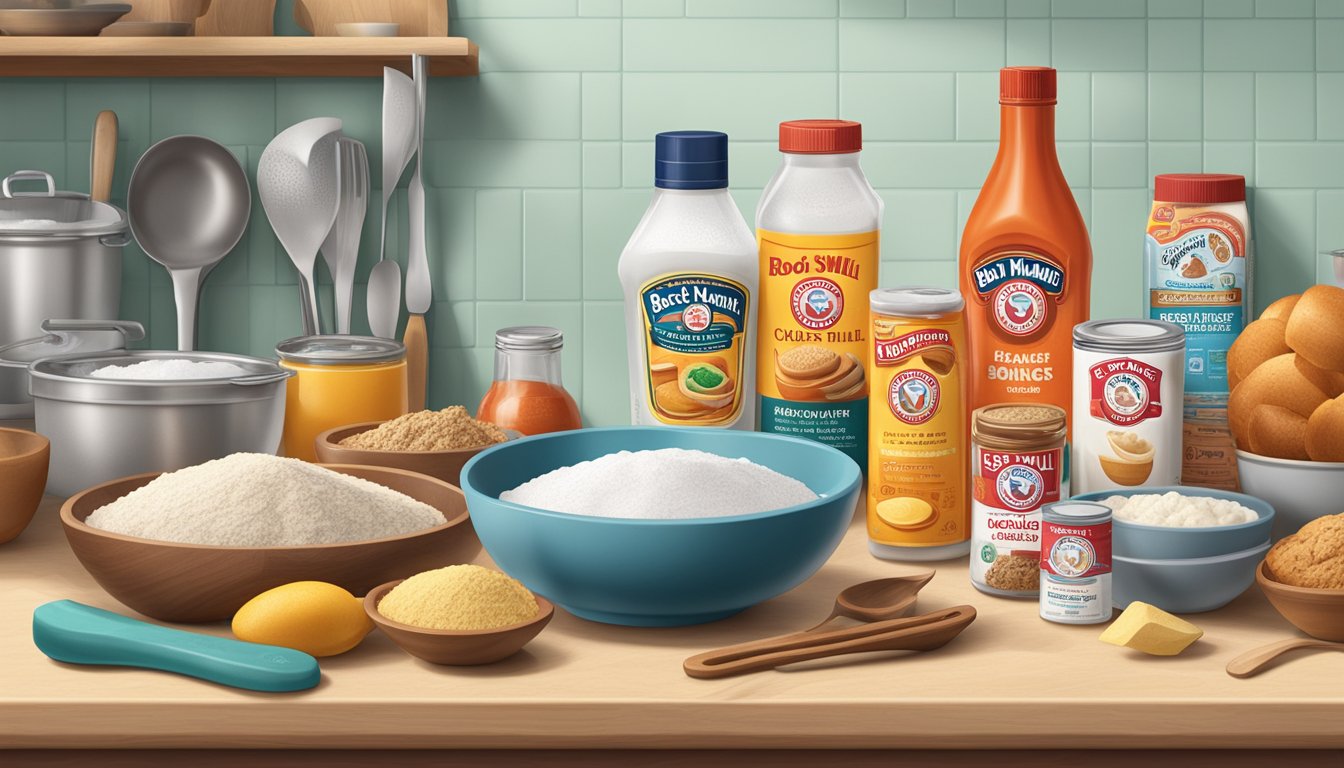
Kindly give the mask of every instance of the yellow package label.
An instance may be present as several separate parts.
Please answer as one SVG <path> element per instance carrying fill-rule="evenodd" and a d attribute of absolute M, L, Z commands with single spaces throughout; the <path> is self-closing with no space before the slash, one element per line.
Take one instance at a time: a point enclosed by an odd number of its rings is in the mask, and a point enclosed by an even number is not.
<path fill-rule="evenodd" d="M 864 466 L 867 452 L 868 392 L 864 362 L 867 351 L 868 294 L 877 286 L 879 263 L 879 232 L 842 235 L 800 235 L 758 230 L 761 281 L 757 373 L 760 431 L 812 438 L 842 450 Z"/>
<path fill-rule="evenodd" d="M 743 347 L 750 297 L 745 285 L 724 277 L 697 273 L 680 273 L 657 277 L 642 286 L 640 293 L 648 367 L 645 380 L 654 417 L 666 424 L 692 426 L 717 426 L 735 421 L 742 407 Z"/>
<path fill-rule="evenodd" d="M 911 319 L 873 313 L 868 362 L 872 381 L 869 410 L 870 443 L 868 477 L 867 519 L 869 536 L 874 542 L 894 546 L 921 547 L 957 544 L 969 537 L 969 501 L 966 494 L 968 459 L 965 449 L 967 422 L 962 376 L 965 342 L 961 312 L 939 319 Z"/>

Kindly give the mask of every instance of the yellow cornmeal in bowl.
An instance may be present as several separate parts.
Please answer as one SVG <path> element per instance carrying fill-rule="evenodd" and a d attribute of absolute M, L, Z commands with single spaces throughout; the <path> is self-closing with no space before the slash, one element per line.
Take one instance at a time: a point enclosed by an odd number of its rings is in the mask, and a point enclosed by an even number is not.
<path fill-rule="evenodd" d="M 373 429 L 347 437 L 340 442 L 341 447 L 363 450 L 409 452 L 424 452 L 462 450 L 492 445 L 507 440 L 505 432 L 495 425 L 472 418 L 463 406 L 452 406 L 439 411 L 426 410 L 407 414 L 382 424 Z"/>
<path fill-rule="evenodd" d="M 410 626 L 438 630 L 481 630 L 496 629 L 525 622 L 536 617 L 540 609 L 533 594 L 519 582 L 502 573 L 474 565 L 457 565 L 420 573 L 407 579 L 388 592 L 378 604 L 378 612 L 388 619 Z"/>

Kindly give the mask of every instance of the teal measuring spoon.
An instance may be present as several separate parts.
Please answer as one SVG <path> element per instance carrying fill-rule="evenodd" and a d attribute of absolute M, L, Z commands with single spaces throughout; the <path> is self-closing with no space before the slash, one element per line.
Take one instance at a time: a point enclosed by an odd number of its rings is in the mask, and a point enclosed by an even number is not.
<path fill-rule="evenodd" d="M 134 667 L 175 673 L 242 689 L 267 692 L 283 692 L 303 690 L 317 686 L 321 676 L 317 660 L 309 654 L 287 648 L 250 643 L 173 629 L 141 621 L 69 600 L 59 600 L 39 606 L 33 612 L 33 639 L 38 648 L 51 659 L 72 664 Z"/>

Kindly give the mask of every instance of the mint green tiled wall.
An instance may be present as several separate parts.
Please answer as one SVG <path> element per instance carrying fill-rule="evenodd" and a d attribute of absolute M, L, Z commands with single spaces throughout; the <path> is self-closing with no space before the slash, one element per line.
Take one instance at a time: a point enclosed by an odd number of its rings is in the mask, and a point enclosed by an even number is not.
<path fill-rule="evenodd" d="M 1203 170 L 1246 173 L 1252 187 L 1259 305 L 1332 275 L 1317 252 L 1344 242 L 1344 0 L 621 0 L 454 0 L 452 30 L 481 44 L 481 77 L 436 80 L 431 87 L 427 167 L 435 303 L 431 315 L 433 403 L 477 402 L 490 376 L 492 333 L 501 325 L 534 322 L 559 326 L 567 333 L 566 378 L 592 424 L 626 420 L 624 337 L 615 262 L 648 199 L 654 132 L 680 128 L 715 128 L 730 133 L 733 192 L 748 221 L 776 161 L 775 123 L 787 118 L 842 116 L 865 122 L 864 167 L 886 201 L 882 281 L 954 283 L 958 236 L 996 149 L 998 68 L 1006 64 L 1050 64 L 1060 69 L 1059 153 L 1092 233 L 1096 259 L 1093 306 L 1098 317 L 1141 314 L 1141 237 L 1154 172 Z M 376 79 L 9 80 L 0 83 L 0 168 L 39 167 L 53 172 L 63 188 L 85 189 L 89 129 L 97 109 L 115 108 L 123 126 L 116 190 L 122 196 L 133 160 L 155 140 L 176 133 L 203 133 L 228 145 L 254 171 L 261 150 L 278 129 L 310 116 L 335 115 L 368 146 L 377 180 L 380 84 Z M 201 344 L 212 349 L 268 355 L 276 340 L 299 333 L 298 298 L 293 271 L 258 208 L 244 243 L 210 276 L 202 303 Z M 163 270 L 130 247 L 125 265 L 124 316 L 147 322 L 152 346 L 170 347 L 175 333 L 170 285 Z M 405 192 L 398 192 L 388 245 L 398 254 L 405 246 Z M 377 256 L 376 218 L 371 211 L 364 237 L 360 276 Z M 362 285 L 356 291 L 356 329 L 364 329 Z"/>

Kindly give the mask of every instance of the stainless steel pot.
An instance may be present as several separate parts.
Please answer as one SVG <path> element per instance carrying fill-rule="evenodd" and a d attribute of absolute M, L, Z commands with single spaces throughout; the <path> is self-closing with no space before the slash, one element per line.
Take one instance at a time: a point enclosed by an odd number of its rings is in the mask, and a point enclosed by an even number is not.
<path fill-rule="evenodd" d="M 38 171 L 19 171 L 0 181 L 0 345 L 37 336 L 42 322 L 48 318 L 103 319 L 119 317 L 122 249 L 130 240 L 125 212 L 107 203 L 90 201 L 86 196 L 56 191 L 51 175 Z M 36 193 L 15 192 L 11 187 L 16 181 L 45 180 L 46 190 Z"/>
<path fill-rule="evenodd" d="M 176 470 L 238 452 L 277 453 L 282 435 L 287 380 L 293 373 L 268 360 L 221 353 L 152 351 L 124 351 L 50 358 L 33 363 L 29 370 L 37 431 L 51 440 L 51 462 L 47 492 L 64 496 L 106 481 L 139 473 Z M 128 365 L 152 359 L 182 359 L 233 363 L 247 372 L 245 376 L 229 379 L 183 380 L 115 380 L 90 378 L 92 371 L 111 365 Z"/>
<path fill-rule="evenodd" d="M 134 321 L 50 320 L 42 322 L 43 335 L 0 346 L 0 419 L 31 419 L 34 411 L 29 389 L 28 367 L 32 363 L 42 359 L 79 353 L 84 354 L 124 349 L 128 341 L 136 341 L 145 338 L 143 326 Z"/>

